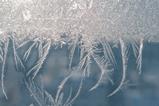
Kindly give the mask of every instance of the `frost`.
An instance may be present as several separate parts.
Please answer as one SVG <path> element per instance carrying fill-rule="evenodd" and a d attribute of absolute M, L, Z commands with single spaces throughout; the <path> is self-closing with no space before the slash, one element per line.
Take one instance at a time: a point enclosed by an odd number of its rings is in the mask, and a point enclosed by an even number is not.
<path fill-rule="evenodd" d="M 40 48 L 39 50 L 40 56 L 39 54 L 40 59 L 37 61 L 36 65 L 31 68 L 27 73 L 27 76 L 31 76 L 31 73 L 33 73 L 33 75 L 32 79 L 34 79 L 36 75 L 37 75 L 45 60 L 49 52 L 50 47 L 51 45 L 51 41 L 50 40 L 48 41 L 47 42 L 42 48 L 41 43 L 39 44 Z M 41 52 L 43 53 L 40 53 Z"/>
<path fill-rule="evenodd" d="M 55 97 L 54 97 L 49 93 L 41 87 L 39 88 L 35 83 L 35 82 L 30 80 L 29 82 L 27 81 L 25 82 L 26 86 L 29 91 L 31 95 L 35 100 L 38 104 L 40 106 L 72 106 L 73 103 L 79 95 L 82 87 L 83 80 L 81 80 L 81 83 L 79 85 L 79 89 L 78 89 L 76 94 L 73 97 L 72 94 L 72 89 L 70 89 L 70 92 L 66 100 L 64 102 L 64 91 L 63 93 L 64 86 L 69 77 L 67 77 L 67 78 L 63 80 L 58 88 L 57 92 Z"/>
<path fill-rule="evenodd" d="M 96 38 L 98 36 L 106 36 L 107 39 L 112 40 L 117 39 L 122 36 L 129 38 L 130 37 L 141 38 L 145 36 L 150 36 L 152 40 L 158 33 L 158 23 L 159 25 L 158 18 L 158 0 L 149 1 L 147 0 L 120 0 L 122 1 L 116 0 L 58 0 L 44 0 L 46 1 L 40 0 L 9 0 L 5 1 L 2 1 L 0 5 L 1 5 L 0 14 L 2 14 L 0 17 L 1 27 L 2 31 L 14 31 L 19 35 L 17 35 L 19 39 L 28 36 L 35 36 L 35 35 L 48 37 L 53 39 L 57 39 L 60 33 L 67 32 L 71 32 L 70 38 L 74 37 L 74 34 L 81 34 L 86 41 Z"/>
<path fill-rule="evenodd" d="M 2 85 L 2 90 L 4 95 L 6 99 L 8 99 L 5 89 L 4 84 L 4 80 L 5 74 L 4 76 L 5 72 L 5 68 L 6 62 L 8 52 L 8 48 L 9 42 L 7 39 L 7 41 L 4 45 L 4 53 L 3 58 L 2 67 L 1 72 L 2 70 L 1 75 L 1 82 L 2 80 L 1 85 L 2 83 L 1 87 Z"/>
<path fill-rule="evenodd" d="M 7 100 L 8 98 L 4 82 L 6 69 L 5 70 L 8 51 L 8 46 L 11 45 L 13 49 L 14 63 L 17 71 L 23 73 L 26 87 L 39 106 L 71 106 L 80 94 L 83 84 L 85 78 L 89 78 L 92 73 L 91 67 L 94 62 L 98 66 L 100 75 L 98 79 L 88 91 L 92 91 L 96 89 L 101 85 L 103 81 L 108 80 L 113 84 L 113 80 L 110 75 L 116 72 L 114 70 L 118 68 L 118 63 L 114 52 L 114 48 L 120 49 L 122 65 L 122 76 L 117 88 L 111 92 L 108 96 L 112 96 L 120 90 L 126 81 L 128 62 L 131 48 L 137 64 L 136 69 L 141 75 L 142 71 L 142 65 L 144 42 L 159 42 L 159 0 L 1 0 L 0 3 L 0 64 L 2 65 L 1 72 L 1 85 L 3 94 Z M 36 81 L 39 76 L 42 68 L 48 57 L 51 48 L 62 48 L 66 45 L 69 52 L 68 73 L 58 86 L 55 98 L 45 90 L 40 88 Z M 72 95 L 72 88 L 67 99 L 64 99 L 64 94 L 63 90 L 67 80 L 80 80 L 78 89 L 75 95 Z M 38 59 L 31 67 L 27 67 L 27 62 L 30 61 L 30 57 L 32 54 L 33 50 L 38 51 Z M 76 49 L 79 49 L 79 60 L 76 66 L 73 64 L 75 56 Z M 22 56 L 17 52 L 28 44 L 30 44 L 29 46 Z M 34 104 L 30 104 L 30 106 L 34 106 Z"/>
<path fill-rule="evenodd" d="M 120 90 L 125 81 L 126 77 L 127 66 L 128 62 L 128 56 L 129 52 L 128 54 L 129 50 L 129 46 L 126 45 L 122 39 L 120 39 L 121 52 L 122 58 L 123 69 L 121 70 L 123 70 L 122 74 L 122 78 L 120 83 L 116 89 L 110 94 L 109 93 L 108 97 L 113 95 Z"/>

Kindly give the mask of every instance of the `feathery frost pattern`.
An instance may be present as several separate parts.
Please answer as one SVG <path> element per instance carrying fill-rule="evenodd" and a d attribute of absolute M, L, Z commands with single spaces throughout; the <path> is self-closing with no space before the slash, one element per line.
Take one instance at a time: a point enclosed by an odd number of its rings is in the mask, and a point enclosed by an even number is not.
<path fill-rule="evenodd" d="M 127 77 L 128 63 L 130 51 L 133 51 L 133 54 L 136 60 L 136 69 L 140 75 L 142 72 L 142 65 L 144 44 L 148 42 L 158 42 L 159 38 L 159 13 L 159 0 L 0 0 L 0 53 L 1 75 L 1 82 L 2 94 L 7 100 L 8 98 L 6 84 L 5 82 L 7 70 L 7 56 L 9 53 L 13 53 L 13 59 L 17 73 L 22 73 L 24 76 L 23 81 L 30 95 L 39 106 L 73 106 L 73 104 L 81 93 L 84 81 L 92 75 L 92 64 L 96 64 L 99 69 L 98 71 L 99 75 L 97 81 L 87 90 L 91 92 L 101 86 L 107 79 L 113 86 L 114 82 L 112 76 L 117 70 L 121 70 L 122 74 L 120 81 L 114 90 L 107 94 L 108 97 L 112 96 L 120 91 L 125 82 Z M 42 87 L 43 83 L 39 81 L 42 74 L 43 76 L 43 66 L 47 63 L 49 55 L 54 53 L 51 49 L 63 48 L 66 47 L 69 52 L 68 61 L 68 70 L 67 74 L 59 84 L 55 95 L 53 95 L 46 90 L 45 87 Z M 74 93 L 71 87 L 68 89 L 70 90 L 69 95 L 65 96 L 64 88 L 66 83 L 74 78 L 74 73 L 80 74 L 78 87 Z M 118 67 L 119 65 L 114 49 L 118 49 L 121 55 L 122 69 Z M 37 55 L 35 61 L 30 60 L 36 51 Z M 75 57 L 79 58 L 78 62 L 74 64 Z M 28 65 L 28 62 L 33 62 L 31 66 Z M 18 51 L 24 51 L 23 55 Z M 11 45 L 12 51 L 9 50 Z M 77 57 L 77 50 L 79 55 Z M 34 106 L 34 104 L 29 105 Z"/>

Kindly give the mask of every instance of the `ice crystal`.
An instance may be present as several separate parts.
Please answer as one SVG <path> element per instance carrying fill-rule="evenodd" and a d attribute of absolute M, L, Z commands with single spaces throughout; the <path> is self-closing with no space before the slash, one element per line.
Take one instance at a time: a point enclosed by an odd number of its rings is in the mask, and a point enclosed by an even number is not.
<path fill-rule="evenodd" d="M 130 49 L 132 50 L 136 59 L 136 70 L 138 70 L 139 74 L 142 72 L 142 54 L 144 46 L 144 42 L 155 42 L 159 40 L 159 4 L 159 0 L 0 0 L 0 63 L 2 64 L 1 75 L 1 85 L 3 94 L 7 100 L 8 99 L 4 84 L 6 62 L 8 51 L 8 47 L 11 43 L 13 50 L 15 66 L 17 71 L 21 71 L 26 77 L 25 85 L 39 106 L 71 106 L 80 93 L 84 79 L 90 76 L 91 72 L 91 66 L 92 62 L 96 63 L 100 70 L 100 75 L 98 81 L 88 90 L 90 91 L 95 90 L 102 82 L 106 76 L 109 81 L 113 82 L 109 73 L 113 74 L 118 64 L 113 49 L 117 47 L 120 49 L 122 60 L 122 78 L 117 88 L 107 96 L 111 96 L 118 92 L 122 87 L 125 82 Z M 35 80 L 44 64 L 50 52 L 50 47 L 62 47 L 67 45 L 69 52 L 69 65 L 68 70 L 71 70 L 59 86 L 55 98 L 46 91 L 39 88 Z M 81 82 L 76 94 L 72 97 L 71 92 L 70 94 L 65 102 L 63 100 L 63 94 L 62 90 L 66 82 L 74 75 L 74 71 L 80 72 L 81 76 L 84 76 L 79 78 Z M 31 67 L 27 67 L 26 64 L 34 48 L 38 51 L 38 59 Z M 76 49 L 79 49 L 80 58 L 75 71 L 74 68 L 73 61 L 75 56 Z M 19 55 L 18 50 L 24 48 L 22 47 L 29 44 L 31 44 L 22 56 Z"/>

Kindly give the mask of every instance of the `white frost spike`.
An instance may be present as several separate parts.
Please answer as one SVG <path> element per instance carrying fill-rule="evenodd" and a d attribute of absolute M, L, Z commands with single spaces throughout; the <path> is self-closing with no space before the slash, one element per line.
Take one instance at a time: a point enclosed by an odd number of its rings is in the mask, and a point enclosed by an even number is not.
<path fill-rule="evenodd" d="M 24 61 L 28 61 L 27 60 L 30 54 L 32 49 L 33 49 L 34 45 L 35 47 L 37 42 L 35 41 L 29 48 L 25 53 L 23 57 Z"/>
<path fill-rule="evenodd" d="M 46 91 L 45 90 L 45 94 L 48 98 L 52 105 L 50 106 L 54 105 L 52 106 L 56 106 L 54 99 L 51 94 L 50 94 Z"/>
<path fill-rule="evenodd" d="M 89 91 L 91 91 L 95 89 L 99 86 L 103 79 L 104 75 L 108 73 L 110 70 L 106 67 L 108 67 L 109 63 L 106 61 L 104 56 L 102 57 L 101 57 L 98 55 L 92 54 L 94 55 L 92 55 L 94 59 L 99 67 L 101 71 L 101 74 L 99 80 L 97 82 Z M 108 78 L 109 78 L 109 77 L 108 76 Z"/>
<path fill-rule="evenodd" d="M 72 104 L 76 99 L 79 95 L 81 91 L 83 83 L 83 80 L 85 79 L 82 78 L 77 92 L 73 98 L 72 98 L 68 104 L 65 105 L 67 106 L 71 106 Z"/>
<path fill-rule="evenodd" d="M 0 44 L 0 63 L 3 62 L 3 49 L 1 41 Z"/>
<path fill-rule="evenodd" d="M 55 98 L 55 102 L 57 102 L 59 98 L 61 92 L 64 87 L 65 84 L 71 76 L 71 74 L 65 78 L 61 83 L 58 88 L 58 90 Z"/>
<path fill-rule="evenodd" d="M 43 46 L 42 48 L 43 41 L 41 41 L 40 40 L 38 49 L 39 57 L 40 58 L 41 58 L 43 54 Z"/>
<path fill-rule="evenodd" d="M 1 81 L 2 91 L 6 99 L 8 99 L 5 89 L 4 84 L 4 78 L 5 68 L 6 62 L 8 51 L 9 40 L 8 38 L 5 44 L 4 42 L 4 58 L 3 56 L 4 60 L 3 58 L 2 68 L 1 71 L 2 69 L 1 77 Z"/>
<path fill-rule="evenodd" d="M 39 94 L 39 93 L 35 93 L 35 91 L 38 91 L 37 88 L 35 85 L 34 82 L 29 82 L 28 84 L 25 80 L 25 84 L 27 88 L 31 94 L 31 96 L 33 96 L 33 98 L 35 99 L 36 102 L 38 103 L 39 106 L 44 106 L 42 104 L 38 97 L 37 94 Z M 29 84 L 29 83 L 31 83 Z M 34 90 L 36 90 L 34 91 Z"/>
<path fill-rule="evenodd" d="M 92 52 L 92 56 L 93 58 L 96 62 L 100 69 L 101 73 L 101 74 L 98 81 L 97 82 L 89 91 L 91 91 L 97 88 L 103 80 L 105 73 L 107 76 L 108 80 L 112 83 L 113 83 L 111 79 L 108 75 L 108 73 L 112 71 L 112 69 L 108 69 L 108 66 L 111 64 L 113 64 L 114 68 L 116 66 L 116 62 L 112 49 L 110 45 L 106 40 L 107 39 L 102 40 L 101 38 L 101 41 L 99 41 L 102 45 L 103 46 L 103 50 L 102 52 L 104 52 L 104 54 L 105 55 L 101 56 L 98 54 L 94 54 L 98 52 L 101 54 L 101 52 L 99 49 L 98 51 L 98 47 L 94 47 L 95 49 L 93 54 Z"/>
<path fill-rule="evenodd" d="M 142 58 L 143 46 L 144 42 L 143 44 L 144 40 L 142 38 L 140 41 L 139 52 L 139 54 L 137 60 L 137 69 L 139 70 L 139 74 L 141 74 L 142 70 Z"/>
<path fill-rule="evenodd" d="M 57 103 L 58 105 L 59 106 L 59 105 L 59 101 L 61 101 L 60 104 L 61 103 L 63 102 L 60 100 L 62 100 L 62 99 L 61 95 L 62 97 L 63 92 L 61 91 L 65 88 L 64 87 L 65 84 L 72 75 L 72 73 L 64 79 L 61 83 L 58 88 L 58 90 L 56 94 L 55 101 L 56 105 Z M 83 83 L 83 79 L 82 77 L 81 82 L 79 86 L 78 90 L 74 97 L 73 96 L 71 100 L 72 90 L 72 88 L 69 95 L 66 101 L 63 105 L 64 106 L 71 106 L 72 104 L 76 99 L 79 95 L 81 91 Z M 83 73 L 84 75 L 84 72 Z M 61 99 L 60 98 L 61 96 Z"/>
<path fill-rule="evenodd" d="M 59 96 L 58 100 L 56 104 L 56 106 L 62 106 L 63 105 L 62 101 L 63 103 L 62 99 L 63 101 L 64 93 L 62 91 Z"/>
<path fill-rule="evenodd" d="M 77 47 L 78 40 L 79 40 L 78 36 L 76 36 L 75 41 L 72 41 L 72 43 L 69 48 L 70 49 L 70 53 L 69 60 L 70 58 L 69 67 L 71 70 L 71 67 L 74 55 L 76 47 Z"/>
<path fill-rule="evenodd" d="M 134 39 L 132 43 L 131 43 L 134 53 L 136 60 L 137 66 L 138 71 L 139 69 L 139 74 L 141 74 L 142 68 L 142 55 L 144 43 L 144 39 L 142 37 L 139 41 L 135 40 Z"/>
<path fill-rule="evenodd" d="M 16 50 L 21 48 L 26 45 L 26 44 L 30 42 L 30 40 L 26 40 L 20 44 L 17 45 Z"/>
<path fill-rule="evenodd" d="M 85 67 L 87 68 L 83 69 L 87 71 L 85 73 L 87 77 L 89 77 L 91 72 L 90 73 L 91 70 L 90 69 L 92 61 L 91 63 L 91 57 L 89 55 L 87 58 L 86 66 Z"/>
<path fill-rule="evenodd" d="M 51 45 L 51 40 L 48 40 L 46 44 L 43 46 L 46 48 L 43 48 L 43 55 L 37 62 L 35 66 L 34 66 L 28 71 L 27 75 L 28 77 L 31 73 L 32 71 L 33 73 L 33 75 L 32 79 L 34 79 L 36 75 L 37 75 L 43 64 L 45 59 L 46 59 L 47 56 L 49 52 Z M 35 72 L 33 72 L 33 71 L 34 71 Z"/>
<path fill-rule="evenodd" d="M 103 50 L 105 58 L 106 58 L 115 68 L 117 64 L 115 58 L 114 54 L 110 45 L 109 42 L 107 42 L 105 38 L 104 40 L 100 39 L 102 40 L 101 44 L 102 44 L 104 50 Z"/>
<path fill-rule="evenodd" d="M 101 73 L 100 77 L 98 81 L 89 91 L 92 91 L 98 87 L 102 80 L 104 73 L 102 70 Z"/>
<path fill-rule="evenodd" d="M 125 45 L 127 44 L 123 41 L 124 40 L 120 38 L 119 40 L 121 48 L 122 61 L 123 67 L 122 72 L 123 70 L 121 82 L 120 83 L 116 89 L 111 93 L 107 96 L 109 97 L 113 95 L 119 91 L 122 87 L 122 85 L 123 85 L 126 78 L 126 74 L 127 66 L 128 62 L 127 64 L 128 60 L 128 55 L 129 49 L 129 45 Z"/>
<path fill-rule="evenodd" d="M 25 67 L 23 63 L 17 53 L 16 48 L 15 42 L 13 36 L 11 38 L 13 44 L 13 48 L 14 60 L 17 72 L 18 71 L 20 70 L 25 71 Z M 20 66 L 20 67 L 19 68 L 19 66 Z M 22 68 L 22 69 L 21 70 L 21 68 Z"/>
<path fill-rule="evenodd" d="M 71 99 L 72 93 L 72 89 L 71 87 L 69 95 L 66 101 L 63 106 L 68 106 L 65 104 L 68 104 Z"/>
<path fill-rule="evenodd" d="M 83 70 L 84 74 L 83 74 L 85 78 L 86 76 L 89 77 L 90 73 L 90 66 L 92 62 L 91 63 L 91 59 L 92 55 L 91 57 L 92 53 L 92 48 L 88 49 L 88 50 L 85 48 L 81 48 L 80 57 L 80 61 L 78 69 L 81 70 Z"/>

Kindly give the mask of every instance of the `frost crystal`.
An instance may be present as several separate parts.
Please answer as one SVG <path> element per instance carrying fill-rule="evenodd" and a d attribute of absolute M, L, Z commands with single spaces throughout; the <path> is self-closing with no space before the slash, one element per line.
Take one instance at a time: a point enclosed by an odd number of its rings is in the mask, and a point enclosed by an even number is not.
<path fill-rule="evenodd" d="M 142 69 L 142 54 L 145 42 L 158 42 L 159 38 L 159 0 L 1 0 L 0 3 L 0 62 L 2 66 L 1 71 L 1 85 L 3 94 L 7 100 L 7 91 L 5 87 L 6 62 L 9 46 L 12 46 L 16 70 L 23 73 L 25 77 L 25 86 L 33 97 L 39 106 L 71 106 L 75 100 L 80 94 L 83 84 L 84 79 L 88 77 L 89 79 L 91 72 L 91 64 L 96 63 L 100 70 L 100 75 L 97 82 L 88 90 L 91 91 L 95 90 L 103 81 L 108 80 L 113 83 L 111 76 L 118 67 L 118 63 L 115 56 L 114 48 L 120 49 L 122 65 L 122 76 L 117 88 L 107 96 L 111 96 L 118 92 L 122 87 L 126 80 L 126 75 L 128 64 L 130 50 L 132 50 L 137 63 L 136 69 L 141 75 Z M 61 48 L 67 46 L 69 53 L 69 60 L 67 76 L 64 78 L 57 88 L 57 92 L 55 98 L 44 89 L 40 88 L 42 84 L 34 80 L 39 77 L 39 75 L 44 64 L 45 64 L 51 48 Z M 67 99 L 65 101 L 63 90 L 66 83 L 78 74 L 81 74 L 79 78 L 80 82 L 79 87 L 73 96 L 71 90 Z M 26 65 L 34 51 L 37 51 L 38 58 L 32 66 Z M 77 49 L 79 49 L 79 62 L 75 67 L 73 63 Z M 23 49 L 28 47 L 22 56 L 18 51 Z M 34 106 L 34 104 L 30 104 L 30 106 Z"/>

